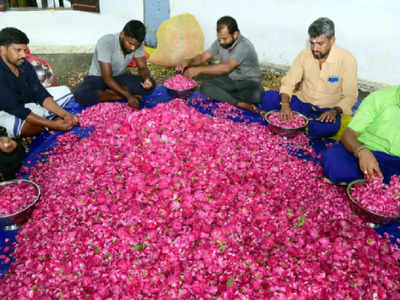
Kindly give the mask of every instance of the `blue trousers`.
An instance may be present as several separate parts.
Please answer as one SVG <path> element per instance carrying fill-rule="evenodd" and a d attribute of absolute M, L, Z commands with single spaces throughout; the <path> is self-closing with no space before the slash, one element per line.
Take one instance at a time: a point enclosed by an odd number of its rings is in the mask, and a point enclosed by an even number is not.
<path fill-rule="evenodd" d="M 324 112 L 330 110 L 330 108 L 321 108 L 312 104 L 303 102 L 295 96 L 292 96 L 290 103 L 290 106 L 292 110 L 300 113 L 311 119 L 308 124 L 306 131 L 308 135 L 312 138 L 317 138 L 330 137 L 335 135 L 340 128 L 341 117 L 339 115 L 336 119 L 336 122 L 333 123 L 329 122 L 322 122 L 315 120 Z M 262 100 L 262 106 L 263 110 L 268 111 L 281 109 L 280 100 L 280 95 L 278 91 L 268 91 L 264 93 Z"/>
<path fill-rule="evenodd" d="M 74 94 L 76 100 L 79 104 L 84 105 L 91 105 L 99 103 L 99 92 L 108 89 L 108 87 L 101 76 L 86 76 L 81 84 L 77 88 Z M 122 86 L 127 87 L 129 92 L 133 95 L 146 95 L 152 93 L 156 85 L 154 79 L 150 79 L 153 83 L 153 88 L 149 90 L 144 89 L 141 84 L 143 79 L 139 76 L 127 72 L 117 76 L 113 77 L 116 82 Z"/>
<path fill-rule="evenodd" d="M 321 163 L 325 177 L 326 177 L 334 183 L 338 183 L 343 182 L 348 183 L 357 179 L 360 179 L 364 177 L 359 167 L 358 159 L 354 157 L 354 155 L 345 149 L 342 143 L 339 143 L 323 151 L 321 157 Z M 376 151 L 372 151 L 378 162 L 381 170 L 384 176 L 384 182 L 389 183 L 392 175 L 400 175 L 400 157 L 393 156 L 383 152 Z"/>

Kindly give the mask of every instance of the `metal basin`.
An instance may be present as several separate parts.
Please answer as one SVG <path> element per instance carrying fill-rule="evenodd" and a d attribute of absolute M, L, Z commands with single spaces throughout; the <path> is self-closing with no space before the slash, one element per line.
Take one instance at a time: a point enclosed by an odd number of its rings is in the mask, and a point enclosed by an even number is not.
<path fill-rule="evenodd" d="M 277 135 L 288 138 L 292 138 L 296 137 L 299 133 L 304 132 L 308 124 L 308 118 L 302 114 L 297 112 L 293 112 L 293 114 L 296 114 L 301 116 L 305 120 L 305 124 L 301 127 L 294 128 L 282 127 L 273 124 L 268 121 L 269 116 L 274 113 L 278 112 L 280 110 L 271 110 L 264 115 L 264 120 L 268 123 L 268 127 L 272 133 L 276 134 Z"/>
<path fill-rule="evenodd" d="M 40 190 L 39 186 L 35 183 L 29 180 L 23 179 L 15 179 L 8 181 L 0 182 L 1 186 L 7 185 L 14 184 L 18 182 L 25 182 L 34 186 L 37 192 L 37 194 L 32 202 L 28 205 L 13 214 L 0 216 L 0 229 L 7 230 L 14 230 L 26 222 L 30 217 L 40 197 Z"/>
<path fill-rule="evenodd" d="M 397 221 L 400 217 L 400 216 L 381 215 L 370 210 L 364 207 L 357 201 L 352 197 L 351 193 L 351 189 L 353 186 L 365 183 L 367 181 L 364 179 L 359 179 L 353 181 L 347 185 L 346 189 L 346 193 L 349 199 L 350 207 L 360 218 L 369 223 L 384 225 L 393 222 Z"/>

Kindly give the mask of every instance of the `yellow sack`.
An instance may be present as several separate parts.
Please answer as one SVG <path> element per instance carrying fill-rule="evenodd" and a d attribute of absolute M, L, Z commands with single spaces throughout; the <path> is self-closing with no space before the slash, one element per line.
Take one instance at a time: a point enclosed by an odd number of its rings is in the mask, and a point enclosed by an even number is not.
<path fill-rule="evenodd" d="M 199 24 L 194 16 L 188 13 L 175 16 L 163 22 L 160 26 L 157 32 L 157 47 L 150 57 L 149 62 L 157 65 L 168 66 L 175 66 L 185 58 L 191 58 L 203 52 L 204 50 L 204 35 Z"/>

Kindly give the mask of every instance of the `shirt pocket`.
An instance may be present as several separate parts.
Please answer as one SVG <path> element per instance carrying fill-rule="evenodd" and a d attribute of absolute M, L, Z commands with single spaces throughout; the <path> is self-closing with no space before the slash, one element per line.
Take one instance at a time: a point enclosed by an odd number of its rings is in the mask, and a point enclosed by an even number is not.
<path fill-rule="evenodd" d="M 337 75 L 330 75 L 323 79 L 325 82 L 324 87 L 325 85 L 326 91 L 324 91 L 328 94 L 333 95 L 340 94 L 341 92 L 342 79 Z"/>

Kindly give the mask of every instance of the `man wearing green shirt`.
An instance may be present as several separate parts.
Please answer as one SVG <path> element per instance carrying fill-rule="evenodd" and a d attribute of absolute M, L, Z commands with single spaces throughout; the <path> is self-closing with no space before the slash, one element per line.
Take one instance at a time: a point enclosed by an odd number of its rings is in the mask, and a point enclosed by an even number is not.
<path fill-rule="evenodd" d="M 389 183 L 391 175 L 400 174 L 400 86 L 386 88 L 372 93 L 366 98 L 362 102 L 354 117 L 343 134 L 340 143 L 326 150 L 322 154 L 321 161 L 324 171 L 325 176 L 334 183 L 346 182 L 347 183 L 363 177 L 369 178 L 384 177 L 384 182 Z"/>

